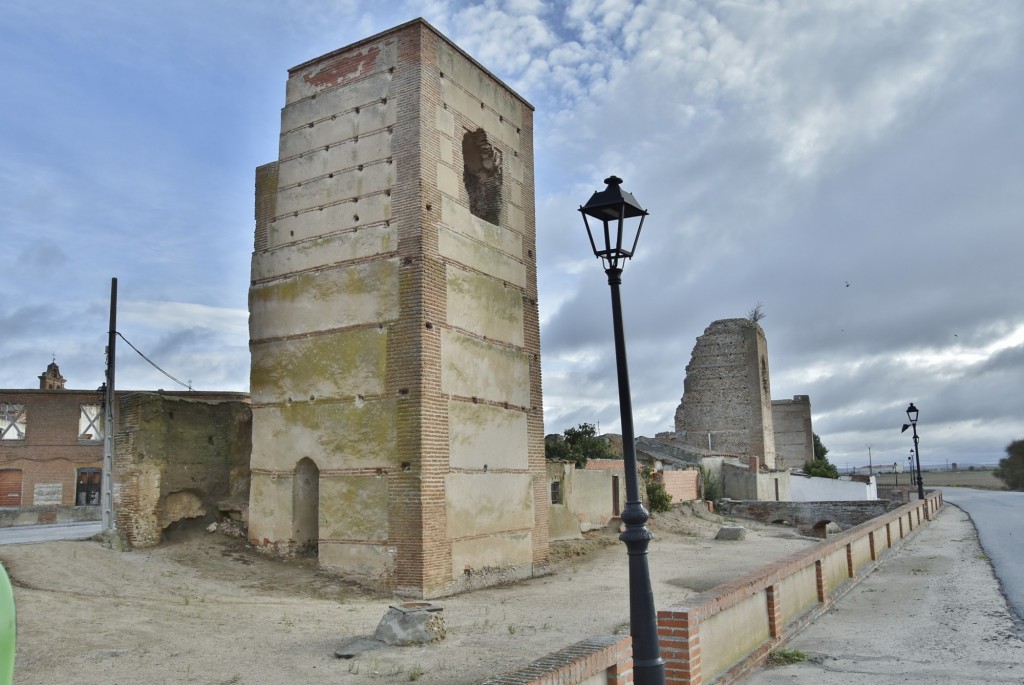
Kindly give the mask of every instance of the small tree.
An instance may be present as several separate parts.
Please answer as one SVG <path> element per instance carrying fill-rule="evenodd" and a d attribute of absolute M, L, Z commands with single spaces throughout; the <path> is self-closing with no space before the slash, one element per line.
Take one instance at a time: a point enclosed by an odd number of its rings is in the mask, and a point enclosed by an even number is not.
<path fill-rule="evenodd" d="M 1007 457 L 1001 459 L 994 473 L 996 477 L 1004 481 L 1009 489 L 1019 491 L 1024 491 L 1024 439 L 1012 441 L 1006 448 Z"/>
<path fill-rule="evenodd" d="M 762 303 L 758 302 L 748 313 L 747 317 L 750 322 L 757 323 L 765 318 L 766 315 L 764 311 Z"/>
<path fill-rule="evenodd" d="M 828 448 L 823 444 L 819 436 L 813 432 L 813 440 L 814 458 L 804 463 L 804 471 L 811 476 L 835 479 L 839 477 L 838 469 L 827 459 Z"/>
<path fill-rule="evenodd" d="M 815 460 L 827 460 L 826 456 L 829 450 L 822 442 L 820 437 L 817 433 L 812 433 L 813 439 L 813 451 Z"/>
<path fill-rule="evenodd" d="M 573 461 L 577 468 L 582 468 L 588 459 L 608 459 L 615 458 L 606 440 L 597 435 L 596 427 L 589 423 L 582 423 L 574 428 L 569 428 L 564 431 L 562 440 L 545 441 L 545 455 L 547 459 L 554 460 Z"/>

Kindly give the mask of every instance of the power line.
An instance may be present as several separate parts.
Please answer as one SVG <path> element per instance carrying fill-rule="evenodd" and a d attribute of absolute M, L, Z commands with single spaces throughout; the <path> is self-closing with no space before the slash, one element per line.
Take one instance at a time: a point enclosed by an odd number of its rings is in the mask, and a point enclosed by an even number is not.
<path fill-rule="evenodd" d="M 191 383 L 185 383 L 179 380 L 164 370 L 146 356 L 119 332 L 117 332 L 117 336 L 119 337 L 135 351 L 135 352 L 152 366 L 170 379 L 190 391 L 192 391 Z"/>

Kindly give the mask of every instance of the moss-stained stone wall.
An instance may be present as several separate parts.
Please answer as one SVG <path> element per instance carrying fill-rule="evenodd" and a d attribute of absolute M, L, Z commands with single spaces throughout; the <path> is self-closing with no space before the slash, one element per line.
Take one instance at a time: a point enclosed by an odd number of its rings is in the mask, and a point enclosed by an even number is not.
<path fill-rule="evenodd" d="M 150 393 L 132 393 L 121 398 L 119 410 L 120 425 L 115 437 L 114 506 L 117 526 L 133 546 L 144 547 L 159 544 L 165 527 L 185 519 L 217 520 L 219 505 L 242 508 L 249 495 L 249 456 L 251 448 L 251 412 L 244 395 L 218 395 L 206 393 L 189 393 L 185 396 Z"/>
<path fill-rule="evenodd" d="M 548 559 L 548 543 L 537 303 L 531 107 L 425 22 L 417 20 L 290 69 L 278 161 L 257 169 L 256 233 L 250 293 L 253 419 L 251 541 L 284 554 L 301 546 L 298 519 L 311 520 L 293 475 L 300 460 L 310 459 L 318 470 L 317 540 L 321 565 L 368 576 L 400 594 L 429 597 L 542 571 Z"/>

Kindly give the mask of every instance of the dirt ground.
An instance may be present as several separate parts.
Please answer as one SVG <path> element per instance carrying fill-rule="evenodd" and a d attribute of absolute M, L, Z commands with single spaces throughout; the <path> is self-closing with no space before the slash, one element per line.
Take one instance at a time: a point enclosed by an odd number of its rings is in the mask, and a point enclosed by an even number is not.
<path fill-rule="evenodd" d="M 614 532 L 592 532 L 583 540 L 554 544 L 550 575 L 434 601 L 443 607 L 448 637 L 434 645 L 378 649 L 344 661 L 333 654 L 345 638 L 371 635 L 394 598 L 377 595 L 339 577 L 318 571 L 312 559 L 283 562 L 262 557 L 237 538 L 197 531 L 181 534 L 157 549 L 119 553 L 92 541 L 4 546 L 0 558 L 14 580 L 18 617 L 18 647 L 15 681 L 21 685 L 87 684 L 230 684 L 379 683 L 470 684 L 512 669 L 587 637 L 628 632 L 627 557 Z M 749 532 L 744 542 L 714 541 L 721 518 L 678 511 L 652 517 L 649 559 L 656 603 L 663 607 L 817 542 L 784 527 L 742 522 Z"/>

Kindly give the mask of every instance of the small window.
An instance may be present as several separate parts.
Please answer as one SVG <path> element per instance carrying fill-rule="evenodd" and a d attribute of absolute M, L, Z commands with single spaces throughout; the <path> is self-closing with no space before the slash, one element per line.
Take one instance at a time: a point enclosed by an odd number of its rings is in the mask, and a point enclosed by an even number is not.
<path fill-rule="evenodd" d="M 550 485 L 551 499 L 551 504 L 562 504 L 561 481 L 552 481 Z"/>
<path fill-rule="evenodd" d="M 78 440 L 88 442 L 101 442 L 104 438 L 104 419 L 101 405 L 80 405 L 79 431 Z"/>
<path fill-rule="evenodd" d="M 27 424 L 27 409 L 25 404 L 4 403 L 0 403 L 0 440 L 24 440 Z"/>
<path fill-rule="evenodd" d="M 95 506 L 100 504 L 102 475 L 101 469 L 95 468 L 83 468 L 77 470 L 76 497 L 75 502 L 76 506 Z"/>

